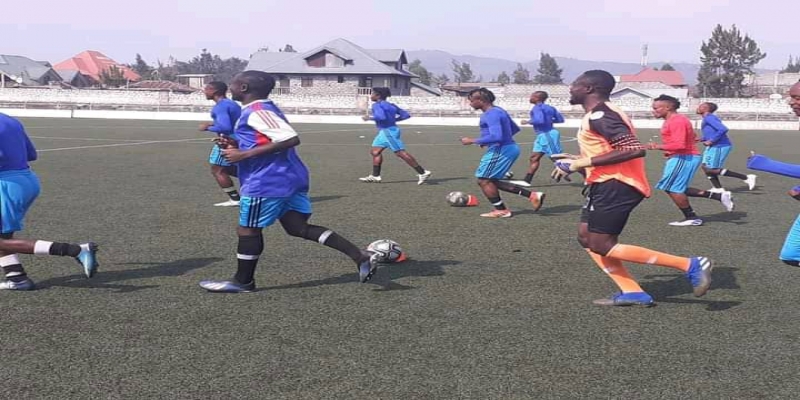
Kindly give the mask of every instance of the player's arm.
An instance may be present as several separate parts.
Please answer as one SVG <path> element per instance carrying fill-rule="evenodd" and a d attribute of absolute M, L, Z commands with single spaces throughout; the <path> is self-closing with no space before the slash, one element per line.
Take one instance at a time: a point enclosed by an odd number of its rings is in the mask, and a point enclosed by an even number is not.
<path fill-rule="evenodd" d="M 563 116 L 557 109 L 553 108 L 554 113 L 553 118 L 553 123 L 559 124 L 565 122 L 565 118 Z"/>
<path fill-rule="evenodd" d="M 800 201 L 800 185 L 799 185 L 797 186 L 796 186 L 789 191 L 788 194 L 796 200 Z"/>
<path fill-rule="evenodd" d="M 366 116 L 364 118 L 365 121 L 382 121 L 386 119 L 387 119 L 386 113 L 380 105 L 379 103 L 376 103 L 372 105 L 372 117 Z"/>
<path fill-rule="evenodd" d="M 649 146 L 649 149 L 654 150 L 660 150 L 668 152 L 672 152 L 689 148 L 694 145 L 694 138 L 691 143 L 687 143 L 689 137 L 696 138 L 693 129 L 688 122 L 685 124 L 673 124 L 669 126 L 670 134 L 668 135 L 662 135 L 663 142 L 661 144 L 653 143 Z"/>
<path fill-rule="evenodd" d="M 544 111 L 539 107 L 534 107 L 531 113 L 531 118 L 532 116 L 530 123 L 532 125 L 539 125 L 544 124 L 546 120 Z"/>
<path fill-rule="evenodd" d="M 397 116 L 396 121 L 402 121 L 411 118 L 411 114 L 399 107 L 397 107 L 397 111 L 396 114 Z"/>
<path fill-rule="evenodd" d="M 233 132 L 233 122 L 230 117 L 229 113 L 225 112 L 217 114 L 217 117 L 212 125 L 208 126 L 206 130 L 212 132 L 219 134 L 229 134 Z"/>
<path fill-rule="evenodd" d="M 610 152 L 591 158 L 590 166 L 599 166 L 616 164 L 643 157 L 646 155 L 645 148 L 622 117 L 615 113 L 608 113 L 601 118 L 596 120 L 590 120 L 590 129 L 605 137 L 608 141 L 612 149 Z"/>
<path fill-rule="evenodd" d="M 25 141 L 27 156 L 27 160 L 30 161 L 34 161 L 38 159 L 38 154 L 31 140 L 23 130 Z M 0 153 L 0 155 L 0 160 L 2 157 Z"/>
<path fill-rule="evenodd" d="M 714 132 L 704 139 L 706 141 L 711 142 L 712 145 L 720 140 L 722 136 L 728 132 L 728 128 L 717 118 L 708 118 L 705 123 L 712 128 Z"/>
<path fill-rule="evenodd" d="M 747 168 L 750 169 L 767 172 L 794 178 L 800 178 L 800 165 L 786 163 L 773 160 L 765 156 L 753 154 L 747 161 Z"/>
<path fill-rule="evenodd" d="M 247 124 L 251 127 L 256 130 L 256 135 L 265 135 L 270 141 L 269 143 L 246 150 L 242 150 L 234 148 L 230 148 L 221 150 L 226 159 L 231 162 L 238 162 L 245 159 L 281 152 L 300 144 L 299 138 L 295 130 L 285 121 L 273 113 L 261 109 L 250 114 L 247 120 Z"/>
<path fill-rule="evenodd" d="M 472 141 L 473 144 L 481 145 L 481 146 L 501 141 L 502 139 L 502 127 L 500 123 L 499 116 L 495 115 L 491 115 L 487 120 L 488 130 L 488 134 L 484 135 Z"/>

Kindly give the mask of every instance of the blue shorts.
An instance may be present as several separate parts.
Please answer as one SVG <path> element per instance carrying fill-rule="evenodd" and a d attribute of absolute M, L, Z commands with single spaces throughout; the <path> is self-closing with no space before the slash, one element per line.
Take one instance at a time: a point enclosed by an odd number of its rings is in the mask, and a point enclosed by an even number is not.
<path fill-rule="evenodd" d="M 548 132 L 541 132 L 537 133 L 535 141 L 533 145 L 533 153 L 543 153 L 549 156 L 563 152 L 560 140 L 560 131 L 553 129 Z"/>
<path fill-rule="evenodd" d="M 38 196 L 40 191 L 40 186 L 38 178 L 32 170 L 16 170 L 14 171 L 4 171 L 0 172 L 0 233 L 6 234 L 21 231 L 23 227 L 23 221 L 28 210 Z"/>
<path fill-rule="evenodd" d="M 520 152 L 519 144 L 513 143 L 507 145 L 490 147 L 483 156 L 475 173 L 476 178 L 493 179 L 500 179 L 504 177 L 519 156 Z"/>
<path fill-rule="evenodd" d="M 276 198 L 278 197 L 256 197 L 242 196 L 240 202 L 240 210 L 239 225 L 244 227 L 253 228 L 264 228 L 272 225 L 277 220 L 284 216 L 289 211 L 295 211 L 302 214 L 312 214 L 312 208 L 310 199 L 307 192 L 297 193 L 290 197 Z"/>
<path fill-rule="evenodd" d="M 787 261 L 800 261 L 800 216 L 798 216 L 790 230 L 786 238 L 780 254 L 780 259 Z"/>
<path fill-rule="evenodd" d="M 671 157 L 667 160 L 661 180 L 657 184 L 656 189 L 673 193 L 685 193 L 701 163 L 701 155 L 676 155 Z"/>
<path fill-rule="evenodd" d="M 215 145 L 212 149 L 209 158 L 209 163 L 213 165 L 222 166 L 232 166 L 223 156 L 220 147 Z"/>
<path fill-rule="evenodd" d="M 405 150 L 405 145 L 401 138 L 401 130 L 397 127 L 390 127 L 392 128 L 381 129 L 373 140 L 372 147 L 387 148 L 391 149 L 394 152 Z"/>
<path fill-rule="evenodd" d="M 732 146 L 711 146 L 706 148 L 703 154 L 702 161 L 705 166 L 712 169 L 719 169 L 723 168 L 724 164 L 732 149 Z"/>

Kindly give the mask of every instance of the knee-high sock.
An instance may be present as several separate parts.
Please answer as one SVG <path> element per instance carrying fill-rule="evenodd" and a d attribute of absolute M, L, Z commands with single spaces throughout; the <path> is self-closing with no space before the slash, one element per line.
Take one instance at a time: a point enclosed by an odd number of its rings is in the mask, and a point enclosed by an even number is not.
<path fill-rule="evenodd" d="M 677 269 L 684 272 L 688 271 L 691 261 L 689 258 L 676 256 L 660 252 L 637 246 L 621 244 L 616 244 L 606 256 L 614 259 L 642 264 L 646 264 L 662 266 Z"/>
<path fill-rule="evenodd" d="M 600 268 L 602 270 L 610 277 L 623 293 L 640 292 L 644 291 L 631 275 L 629 273 L 620 260 L 608 257 L 605 257 L 586 249 L 590 256 Z"/>

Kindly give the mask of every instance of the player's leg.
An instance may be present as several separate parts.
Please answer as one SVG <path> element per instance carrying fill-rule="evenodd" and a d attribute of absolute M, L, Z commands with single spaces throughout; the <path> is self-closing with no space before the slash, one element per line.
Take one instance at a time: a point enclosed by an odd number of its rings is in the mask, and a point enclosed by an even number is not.
<path fill-rule="evenodd" d="M 785 263 L 789 265 L 796 266 L 800 266 L 800 217 L 798 215 L 786 238 L 780 253 L 780 259 Z"/>
<path fill-rule="evenodd" d="M 381 183 L 381 171 L 383 160 L 382 152 L 388 147 L 388 141 L 386 138 L 383 130 L 380 130 L 373 141 L 370 153 L 372 160 L 372 174 L 358 179 L 361 181 L 371 183 Z"/>
<path fill-rule="evenodd" d="M 665 192 L 684 215 L 684 220 L 671 222 L 670 226 L 699 226 L 704 223 L 696 214 L 690 205 L 688 198 L 685 194 L 688 188 L 688 184 L 696 171 L 696 166 L 693 165 L 693 157 L 689 156 L 673 156 L 666 161 L 662 177 L 657 184 L 656 188 Z"/>
<path fill-rule="evenodd" d="M 531 154 L 529 161 L 529 167 L 525 176 L 523 182 L 530 186 L 533 178 L 540 166 L 540 159 L 546 154 L 543 152 L 536 151 Z"/>
<path fill-rule="evenodd" d="M 239 204 L 240 196 L 231 177 L 230 171 L 233 166 L 225 160 L 219 147 L 215 145 L 212 149 L 211 153 L 209 156 L 209 163 L 211 167 L 211 171 L 212 175 L 222 190 L 230 199 L 226 201 L 214 205 L 223 207 L 228 206 L 238 206 Z"/>
<path fill-rule="evenodd" d="M 414 169 L 418 177 L 418 184 L 422 184 L 426 182 L 431 175 L 431 171 L 424 169 L 412 155 L 406 151 L 406 147 L 402 139 L 402 134 L 400 129 L 396 127 L 383 130 L 389 148 L 401 159 L 408 165 Z"/>
<path fill-rule="evenodd" d="M 518 195 L 527 199 L 530 201 L 535 211 L 538 211 L 542 206 L 544 202 L 545 196 L 544 192 L 530 191 L 524 188 L 508 182 L 497 180 L 493 181 L 498 190 Z"/>
<path fill-rule="evenodd" d="M 720 169 L 719 176 L 731 177 L 742 180 L 747 185 L 749 190 L 753 190 L 755 188 L 757 175 L 753 174 L 749 174 L 745 175 L 728 169 L 724 167 L 725 162 L 729 155 L 732 149 L 732 146 L 723 146 L 718 149 L 718 163 L 717 168 Z"/>
<path fill-rule="evenodd" d="M 721 171 L 722 160 L 721 159 L 721 154 L 718 147 L 710 146 L 704 150 L 702 158 L 702 164 L 701 166 L 707 178 L 711 182 L 713 189 L 710 191 L 714 192 L 718 191 L 720 192 L 724 190 L 722 185 L 719 179 L 719 175 Z"/>
<path fill-rule="evenodd" d="M 688 197 L 692 197 L 705 198 L 715 200 L 720 202 L 725 207 L 728 212 L 732 212 L 735 207 L 732 197 L 732 193 L 729 191 L 724 191 L 720 192 L 708 190 L 702 190 L 690 187 L 686 189 L 685 195 Z"/>

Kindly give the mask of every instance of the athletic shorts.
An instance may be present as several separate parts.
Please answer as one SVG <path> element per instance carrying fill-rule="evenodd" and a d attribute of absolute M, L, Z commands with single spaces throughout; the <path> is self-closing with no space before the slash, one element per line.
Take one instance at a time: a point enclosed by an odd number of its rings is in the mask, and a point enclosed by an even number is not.
<path fill-rule="evenodd" d="M 301 192 L 289 197 L 256 197 L 242 196 L 240 202 L 240 210 L 239 225 L 243 227 L 254 228 L 265 228 L 270 226 L 290 211 L 295 211 L 302 214 L 312 214 L 312 208 L 310 199 L 307 192 Z"/>
<path fill-rule="evenodd" d="M 790 230 L 786 238 L 780 254 L 780 259 L 787 261 L 800 261 L 800 216 L 798 216 Z"/>
<path fill-rule="evenodd" d="M 381 129 L 373 140 L 372 147 L 387 148 L 394 152 L 405 150 L 405 145 L 401 138 L 401 130 L 397 127 L 391 127 L 389 128 Z"/>
<path fill-rule="evenodd" d="M 209 163 L 213 165 L 222 166 L 226 167 L 232 165 L 222 156 L 221 147 L 214 145 L 209 156 Z"/>
<path fill-rule="evenodd" d="M 674 155 L 667 160 L 662 177 L 656 186 L 656 189 L 672 193 L 685 193 L 689 186 L 701 163 L 701 155 Z"/>
<path fill-rule="evenodd" d="M 552 156 L 554 154 L 558 154 L 563 152 L 560 139 L 560 131 L 553 129 L 548 132 L 541 132 L 537 133 L 535 141 L 533 145 L 533 153 L 543 153 L 548 156 Z"/>
<path fill-rule="evenodd" d="M 476 178 L 491 179 L 503 179 L 519 156 L 520 152 L 519 144 L 514 143 L 502 146 L 494 146 L 489 148 L 480 160 L 480 164 L 475 173 Z"/>
<path fill-rule="evenodd" d="M 732 146 L 711 146 L 706 148 L 703 154 L 702 159 L 702 164 L 709 168 L 714 169 L 719 169 L 723 168 L 724 164 L 732 149 Z"/>
<path fill-rule="evenodd" d="M 646 196 L 633 187 L 617 180 L 610 180 L 604 182 L 591 184 L 588 189 L 588 194 L 581 215 L 581 223 L 588 223 L 588 231 L 594 233 L 616 235 L 621 234 L 631 213 L 635 208 Z"/>
<path fill-rule="evenodd" d="M 27 212 L 40 193 L 40 184 L 38 178 L 34 172 L 29 169 L 24 170 L 0 171 L 0 233 L 5 234 L 17 232 L 23 230 L 23 222 Z"/>

